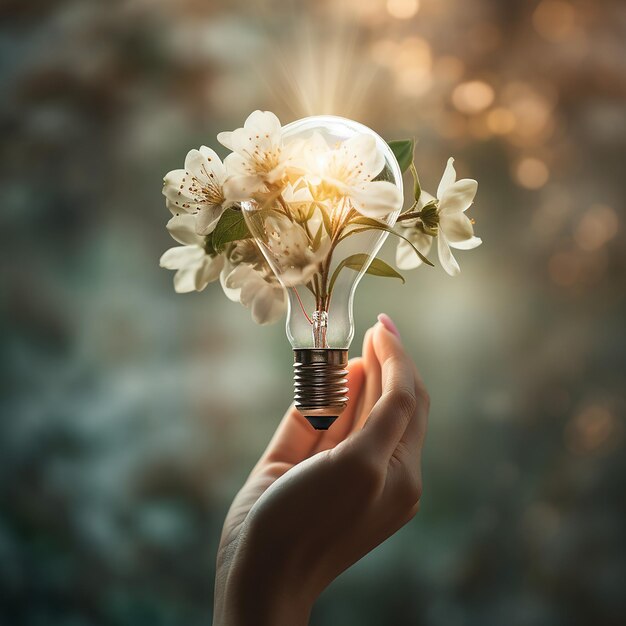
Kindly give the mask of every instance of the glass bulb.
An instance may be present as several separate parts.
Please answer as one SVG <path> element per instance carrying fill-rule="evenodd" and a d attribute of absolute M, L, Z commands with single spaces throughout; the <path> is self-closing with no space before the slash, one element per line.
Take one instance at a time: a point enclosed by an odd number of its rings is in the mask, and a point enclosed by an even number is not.
<path fill-rule="evenodd" d="M 368 193 L 366 187 L 354 182 L 362 175 L 358 152 L 348 158 L 340 149 L 347 140 L 355 138 L 368 147 L 370 156 L 375 148 L 376 158 L 368 160 L 381 165 L 379 172 L 372 177 L 372 181 L 389 181 L 402 193 L 402 174 L 396 158 L 386 142 L 372 130 L 358 122 L 335 116 L 313 116 L 296 121 L 283 128 L 283 149 L 294 156 L 287 188 L 269 188 L 268 198 L 242 204 L 247 224 L 268 263 L 288 293 L 289 308 L 285 332 L 295 352 L 296 405 L 316 428 L 327 428 L 345 407 L 347 351 L 354 336 L 353 301 L 356 287 L 389 234 L 383 227 L 393 227 L 401 209 L 401 203 L 382 216 L 375 217 L 379 225 L 372 228 L 373 219 L 359 213 L 358 190 Z M 350 187 L 359 189 L 351 196 Z"/>

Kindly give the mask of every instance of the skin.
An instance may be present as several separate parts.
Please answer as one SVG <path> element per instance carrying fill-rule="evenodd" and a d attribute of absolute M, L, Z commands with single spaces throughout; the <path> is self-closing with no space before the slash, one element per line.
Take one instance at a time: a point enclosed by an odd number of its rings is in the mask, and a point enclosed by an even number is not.
<path fill-rule="evenodd" d="M 267 448 L 233 502 L 225 521 L 217 557 L 214 622 L 215 626 L 302 626 L 308 623 L 311 608 L 319 594 L 340 574 L 406 524 L 417 512 L 422 491 L 421 454 L 426 432 L 429 398 L 415 365 L 405 352 L 395 326 L 387 316 L 381 315 L 380 320 L 364 337 L 363 356 L 349 361 L 348 374 L 350 402 L 340 419 L 327 431 L 315 431 L 293 407 L 288 410 Z"/>

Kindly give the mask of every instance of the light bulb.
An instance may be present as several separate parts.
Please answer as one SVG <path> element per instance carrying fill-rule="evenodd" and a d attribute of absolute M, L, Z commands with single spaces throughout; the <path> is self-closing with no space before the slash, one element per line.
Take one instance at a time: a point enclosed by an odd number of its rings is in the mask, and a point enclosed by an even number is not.
<path fill-rule="evenodd" d="M 356 287 L 389 234 L 384 227 L 393 227 L 401 209 L 401 203 L 392 203 L 389 212 L 372 219 L 359 213 L 359 203 L 346 190 L 361 173 L 358 157 L 348 159 L 338 151 L 347 140 L 360 136 L 359 141 L 376 152 L 374 162 L 380 164 L 380 170 L 371 180 L 394 184 L 396 195 L 402 196 L 402 174 L 396 158 L 386 142 L 372 130 L 362 124 L 337 116 L 313 116 L 296 121 L 283 128 L 283 146 L 294 153 L 294 166 L 287 189 L 277 189 L 268 200 L 242 203 L 242 207 L 246 222 L 265 258 L 288 294 L 289 305 L 286 332 L 294 351 L 295 402 L 298 409 L 316 429 L 327 429 L 341 413 L 347 404 L 347 372 L 348 350 L 354 335 L 353 303 Z M 305 177 L 299 177 L 298 162 L 304 163 Z M 371 227 L 376 222 L 383 227 Z"/>

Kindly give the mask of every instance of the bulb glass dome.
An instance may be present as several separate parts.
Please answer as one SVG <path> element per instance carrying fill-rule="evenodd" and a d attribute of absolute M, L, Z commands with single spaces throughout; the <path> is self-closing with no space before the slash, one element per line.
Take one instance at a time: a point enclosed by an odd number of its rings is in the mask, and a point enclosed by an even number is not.
<path fill-rule="evenodd" d="M 283 128 L 283 151 L 289 155 L 288 186 L 274 189 L 270 186 L 269 200 L 244 203 L 242 207 L 249 228 L 272 269 L 288 292 L 289 308 L 286 328 L 288 338 L 294 349 L 348 349 L 354 335 L 353 302 L 356 287 L 389 234 L 384 228 L 393 226 L 401 210 L 402 176 L 398 163 L 387 143 L 371 129 L 357 122 L 334 116 L 314 116 L 293 122 Z"/>

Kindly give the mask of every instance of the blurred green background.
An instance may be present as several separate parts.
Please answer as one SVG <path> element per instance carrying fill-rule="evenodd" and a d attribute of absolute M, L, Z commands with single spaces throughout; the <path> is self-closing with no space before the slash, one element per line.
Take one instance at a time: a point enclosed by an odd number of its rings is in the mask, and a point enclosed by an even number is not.
<path fill-rule="evenodd" d="M 456 156 L 459 175 L 480 180 L 472 215 L 484 244 L 474 252 L 458 252 L 462 274 L 451 280 L 440 267 L 411 272 L 405 285 L 366 276 L 356 298 L 357 335 L 351 353 L 358 354 L 363 333 L 382 309 L 396 320 L 433 396 L 425 459 L 422 510 L 414 521 L 335 582 L 316 604 L 311 624 L 493 626 L 622 625 L 626 619 L 625 299 L 626 5 L 618 0 L 370 0 L 290 2 L 171 0 L 5 0 L 0 6 L 2 309 L 0 460 L 0 623 L 4 626 L 157 626 L 210 624 L 215 551 L 227 507 L 291 400 L 291 353 L 282 325 L 255 328 L 246 309 L 227 301 L 217 284 L 199 294 L 175 295 L 171 273 L 158 268 L 159 255 L 171 245 L 161 187 L 163 173 L 181 166 L 188 148 L 215 143 L 216 132 L 237 127 L 257 107 L 276 111 L 284 123 L 311 113 L 347 113 L 390 139 L 417 136 L 416 162 L 425 188 L 434 192 L 448 156 Z"/>

